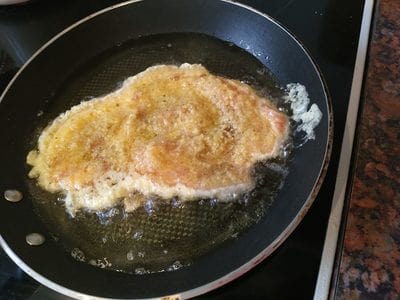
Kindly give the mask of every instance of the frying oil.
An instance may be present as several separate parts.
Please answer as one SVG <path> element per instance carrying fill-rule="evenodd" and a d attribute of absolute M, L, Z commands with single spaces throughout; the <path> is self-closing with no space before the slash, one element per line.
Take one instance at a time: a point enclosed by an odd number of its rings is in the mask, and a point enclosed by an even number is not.
<path fill-rule="evenodd" d="M 223 247 L 227 240 L 236 239 L 264 216 L 283 183 L 288 171 L 287 165 L 291 154 L 292 144 L 290 139 L 282 146 L 279 157 L 256 164 L 252 172 L 255 183 L 255 189 L 242 194 L 233 193 L 229 195 L 230 201 L 224 201 L 214 198 L 200 199 L 196 201 L 184 202 L 176 197 L 167 200 L 149 196 L 143 206 L 130 213 L 126 213 L 123 207 L 119 206 L 96 213 L 80 210 L 74 218 L 66 213 L 63 201 L 58 199 L 59 195 L 50 194 L 40 189 L 33 181 L 29 180 L 29 184 L 34 200 L 35 209 L 54 237 L 75 259 L 98 267 L 136 274 L 177 270 L 190 264 L 199 257 L 206 255 L 219 247 Z M 252 86 L 262 96 L 270 98 L 282 112 L 290 112 L 290 104 L 284 100 L 284 91 L 269 72 L 257 58 L 232 43 L 227 43 L 205 35 L 180 33 L 143 37 L 111 49 L 95 58 L 75 73 L 57 92 L 49 114 L 38 119 L 37 128 L 43 128 L 57 115 L 81 101 L 109 93 L 119 87 L 126 78 L 142 71 L 151 65 L 166 64 L 198 63 L 206 67 L 211 73 L 239 80 Z"/>

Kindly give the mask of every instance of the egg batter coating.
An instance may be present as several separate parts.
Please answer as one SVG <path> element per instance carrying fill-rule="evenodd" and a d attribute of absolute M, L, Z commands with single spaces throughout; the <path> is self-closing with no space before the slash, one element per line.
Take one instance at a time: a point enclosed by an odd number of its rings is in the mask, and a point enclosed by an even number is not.
<path fill-rule="evenodd" d="M 166 199 L 176 196 L 185 201 L 206 197 L 226 198 L 231 193 L 243 192 L 252 188 L 254 183 L 250 173 L 255 162 L 277 156 L 281 145 L 288 136 L 288 118 L 268 100 L 257 95 L 251 87 L 238 81 L 212 75 L 201 65 L 184 64 L 180 66 L 166 65 L 154 66 L 126 80 L 120 89 L 108 95 L 87 101 L 75 106 L 55 119 L 40 135 L 37 150 L 32 150 L 27 157 L 27 163 L 32 166 L 29 177 L 36 178 L 40 187 L 51 192 L 61 192 L 65 194 L 66 207 L 71 213 L 81 208 L 99 210 L 113 206 L 123 199 L 127 210 L 133 210 L 143 202 L 144 196 L 153 195 Z"/>

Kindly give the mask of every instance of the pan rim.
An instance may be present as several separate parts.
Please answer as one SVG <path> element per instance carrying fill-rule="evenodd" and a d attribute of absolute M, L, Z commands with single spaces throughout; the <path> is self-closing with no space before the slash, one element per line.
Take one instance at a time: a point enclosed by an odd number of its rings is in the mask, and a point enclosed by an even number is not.
<path fill-rule="evenodd" d="M 185 299 L 197 296 L 218 288 L 236 279 L 253 268 L 274 252 L 287 238 L 291 234 L 301 221 L 310 208 L 316 197 L 324 180 L 329 163 L 332 150 L 333 138 L 333 115 L 331 98 L 325 81 L 319 68 L 314 61 L 306 47 L 298 40 L 296 36 L 276 20 L 270 16 L 250 6 L 230 0 L 219 0 L 219 1 L 240 7 L 258 15 L 268 20 L 277 26 L 288 35 L 297 43 L 311 63 L 322 84 L 323 93 L 327 102 L 328 126 L 327 142 L 325 149 L 323 162 L 318 173 L 318 176 L 307 198 L 295 217 L 283 231 L 276 238 L 272 243 L 247 262 L 234 270 L 213 281 L 203 285 L 171 296 Z M 92 295 L 88 295 L 65 287 L 47 278 L 34 270 L 21 259 L 14 252 L 0 234 L 0 245 L 11 259 L 25 272 L 39 282 L 47 287 L 67 296 L 79 299 L 89 297 L 97 299 L 112 299 Z M 147 0 L 129 0 L 105 8 L 89 15 L 77 21 L 60 32 L 43 45 L 28 59 L 11 80 L 0 96 L 0 106 L 7 93 L 19 76 L 29 64 L 47 48 L 53 43 L 67 33 L 80 25 L 98 16 L 118 8 Z M 159 299 L 157 298 L 144 298 L 147 299 Z"/>

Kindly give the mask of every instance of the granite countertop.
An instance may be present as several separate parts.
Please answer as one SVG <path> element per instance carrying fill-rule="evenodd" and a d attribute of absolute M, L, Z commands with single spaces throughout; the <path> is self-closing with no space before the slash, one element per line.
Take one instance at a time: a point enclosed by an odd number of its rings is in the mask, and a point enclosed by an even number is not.
<path fill-rule="evenodd" d="M 372 29 L 362 103 L 358 128 L 358 142 L 355 155 L 353 180 L 349 196 L 349 204 L 343 239 L 343 246 L 338 260 L 339 266 L 335 295 L 335 299 L 399 299 L 400 293 L 400 142 L 400 0 L 378 0 L 376 4 L 374 23 Z"/>

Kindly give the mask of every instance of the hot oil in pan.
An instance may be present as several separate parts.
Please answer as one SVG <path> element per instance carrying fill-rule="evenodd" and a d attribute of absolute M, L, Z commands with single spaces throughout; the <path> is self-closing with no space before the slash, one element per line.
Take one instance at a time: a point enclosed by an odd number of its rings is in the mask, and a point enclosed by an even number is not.
<path fill-rule="evenodd" d="M 137 274 L 177 269 L 192 262 L 198 257 L 218 247 L 223 247 L 223 241 L 240 237 L 241 233 L 261 218 L 273 200 L 284 179 L 290 146 L 281 151 L 280 158 L 257 164 L 254 169 L 253 175 L 256 181 L 256 189 L 243 195 L 232 195 L 235 200 L 228 203 L 220 202 L 216 199 L 203 199 L 191 202 L 182 202 L 177 198 L 161 201 L 155 198 L 148 198 L 145 206 L 131 213 L 125 213 L 123 207 L 117 207 L 97 213 L 80 211 L 73 219 L 66 212 L 60 195 L 53 195 L 41 190 L 32 179 L 29 184 L 36 210 L 54 237 L 76 259 L 101 267 Z M 36 133 L 29 150 L 34 147 L 41 129 L 59 114 L 82 101 L 113 91 L 128 77 L 138 73 L 153 65 L 162 64 L 201 63 L 212 73 L 241 80 L 253 86 L 260 94 L 268 96 L 282 109 L 287 109 L 282 100 L 282 92 L 269 72 L 256 58 L 232 44 L 199 34 L 167 34 L 143 38 L 118 46 L 97 57 L 75 72 L 58 92 L 55 99 L 38 122 Z"/>

